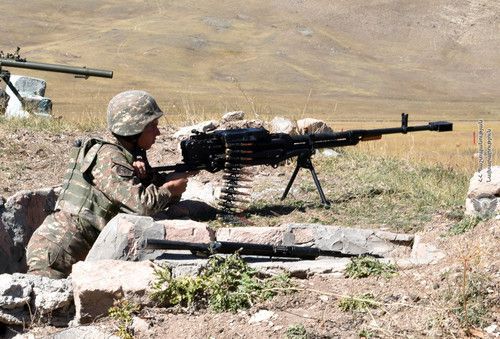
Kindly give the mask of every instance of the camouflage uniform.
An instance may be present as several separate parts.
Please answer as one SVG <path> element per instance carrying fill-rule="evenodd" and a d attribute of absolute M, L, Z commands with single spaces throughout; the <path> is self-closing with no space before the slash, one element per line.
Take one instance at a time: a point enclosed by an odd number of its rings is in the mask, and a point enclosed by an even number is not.
<path fill-rule="evenodd" d="M 68 169 L 62 191 L 57 203 L 55 212 L 47 217 L 44 222 L 34 233 L 28 245 L 27 252 L 27 259 L 30 273 L 45 275 L 55 278 L 62 278 L 69 274 L 74 263 L 84 259 L 100 232 L 111 218 L 120 213 L 125 213 L 141 215 L 152 215 L 166 208 L 170 202 L 177 201 L 177 197 L 172 197 L 168 189 L 159 187 L 149 180 L 140 180 L 135 174 L 132 165 L 134 158 L 127 150 L 120 146 L 95 139 L 89 139 L 80 147 L 76 149 L 76 154 Z"/>
<path fill-rule="evenodd" d="M 70 274 L 73 263 L 84 259 L 101 231 L 112 217 L 119 213 L 125 213 L 141 215 L 152 215 L 179 201 L 180 197 L 173 196 L 169 190 L 160 186 L 165 182 L 165 178 L 159 175 L 151 175 L 152 171 L 147 161 L 145 151 L 139 150 L 133 154 L 120 145 L 107 142 L 97 139 L 89 139 L 75 147 L 65 178 L 62 191 L 56 204 L 55 212 L 47 217 L 43 223 L 34 233 L 27 246 L 27 261 L 30 273 L 56 278 L 63 278 Z M 108 107 L 108 125 L 111 131 L 119 136 L 132 136 L 140 134 L 146 125 L 159 117 L 163 114 L 152 97 L 144 91 L 128 91 L 120 94 L 112 99 Z M 135 173 L 132 163 L 140 157 L 145 162 L 148 175 L 147 179 L 140 179 Z M 171 217 L 184 217 L 194 211 L 185 204 L 171 210 Z"/>

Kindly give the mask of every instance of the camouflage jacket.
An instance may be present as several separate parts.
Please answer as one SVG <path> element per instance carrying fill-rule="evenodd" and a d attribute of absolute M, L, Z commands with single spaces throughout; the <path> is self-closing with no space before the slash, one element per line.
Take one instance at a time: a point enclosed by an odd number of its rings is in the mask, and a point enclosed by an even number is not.
<path fill-rule="evenodd" d="M 166 208 L 171 200 L 175 200 L 168 189 L 160 187 L 161 183 L 155 178 L 150 176 L 147 180 L 141 180 L 136 176 L 132 164 L 135 159 L 133 155 L 122 146 L 97 139 L 88 139 L 75 148 L 63 184 L 63 188 L 56 205 L 56 209 L 79 217 L 81 225 L 92 225 L 100 231 L 112 217 L 119 213 L 124 213 L 142 215 L 152 215 Z M 141 157 L 147 163 L 144 152 Z"/>

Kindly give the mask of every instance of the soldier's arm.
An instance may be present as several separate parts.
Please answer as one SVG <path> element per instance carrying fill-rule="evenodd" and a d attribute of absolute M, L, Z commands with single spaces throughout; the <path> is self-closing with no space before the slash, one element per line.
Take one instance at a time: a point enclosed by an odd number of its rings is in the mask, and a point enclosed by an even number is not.
<path fill-rule="evenodd" d="M 173 194 L 167 185 L 157 186 L 153 184 L 144 185 L 139 178 L 134 172 L 134 168 L 127 160 L 124 154 L 112 146 L 103 146 L 99 152 L 95 165 L 92 171 L 94 186 L 119 206 L 120 212 L 142 215 L 152 215 L 166 208 L 168 204 L 172 202 Z"/>

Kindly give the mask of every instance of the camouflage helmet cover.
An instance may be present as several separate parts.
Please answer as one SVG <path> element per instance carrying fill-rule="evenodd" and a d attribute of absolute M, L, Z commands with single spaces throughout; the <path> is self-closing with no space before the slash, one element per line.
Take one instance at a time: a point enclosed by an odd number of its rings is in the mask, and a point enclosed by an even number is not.
<path fill-rule="evenodd" d="M 109 130 L 115 134 L 122 136 L 130 136 L 142 133 L 147 124 L 160 117 L 164 114 L 161 110 L 152 96 L 148 93 L 144 91 L 134 90 L 130 90 L 118 94 L 110 100 L 107 111 L 107 123 Z"/>

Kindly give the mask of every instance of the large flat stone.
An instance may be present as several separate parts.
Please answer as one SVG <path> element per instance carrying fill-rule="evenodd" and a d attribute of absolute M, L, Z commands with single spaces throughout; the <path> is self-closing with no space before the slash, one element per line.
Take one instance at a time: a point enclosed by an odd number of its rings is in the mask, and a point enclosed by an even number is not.
<path fill-rule="evenodd" d="M 154 221 L 152 217 L 137 216 L 125 214 L 117 214 L 106 226 L 102 231 L 86 257 L 86 261 L 91 261 L 107 259 L 124 260 L 133 261 L 154 258 L 162 254 L 164 251 L 157 251 L 147 250 L 143 248 L 143 241 L 148 238 L 159 239 L 165 239 L 179 241 L 199 243 L 207 243 L 215 239 L 215 234 L 206 223 L 198 222 L 190 220 L 170 220 Z"/>
<path fill-rule="evenodd" d="M 144 305 L 152 304 L 149 298 L 150 285 L 154 279 L 154 266 L 150 261 L 132 262 L 113 260 L 99 260 L 101 261 L 79 262 L 73 266 L 71 277 L 73 286 L 76 313 L 75 318 L 75 323 L 86 323 L 94 320 L 101 316 L 106 315 L 109 309 L 115 301 L 123 298 L 136 303 Z"/>
<path fill-rule="evenodd" d="M 46 216 L 52 212 L 60 190 L 59 186 L 31 191 L 20 191 L 7 199 L 1 211 L 0 220 L 0 253 L 5 252 L 5 256 L 0 256 L 0 273 L 26 272 L 25 248 L 34 231 L 41 225 Z"/>
<path fill-rule="evenodd" d="M 282 244 L 284 234 L 286 229 L 282 227 L 235 227 L 231 228 L 223 228 L 216 230 L 216 240 L 221 241 L 249 243 L 267 244 L 278 245 Z"/>
<path fill-rule="evenodd" d="M 286 224 L 285 244 L 289 245 L 291 244 L 313 246 L 322 250 L 339 251 L 344 254 L 351 255 L 372 254 L 387 257 L 397 252 L 401 252 L 406 249 L 409 251 L 412 245 L 414 236 L 409 234 L 401 234 L 384 231 L 343 227 L 312 224 Z"/>

